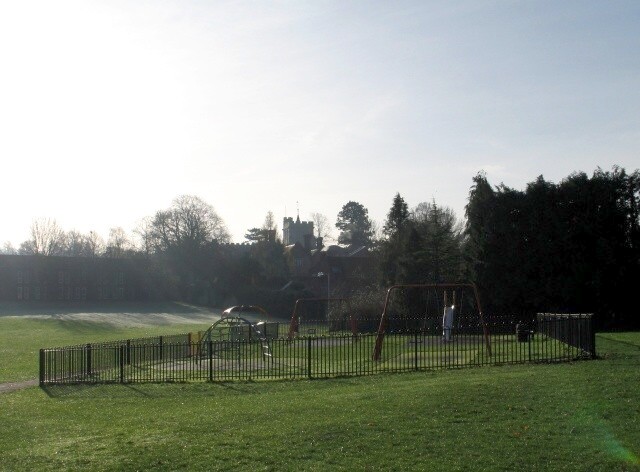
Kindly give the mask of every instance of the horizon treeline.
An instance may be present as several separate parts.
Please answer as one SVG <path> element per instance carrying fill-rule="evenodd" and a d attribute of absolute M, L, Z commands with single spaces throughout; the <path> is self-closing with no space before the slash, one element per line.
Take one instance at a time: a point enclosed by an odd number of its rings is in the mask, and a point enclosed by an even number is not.
<path fill-rule="evenodd" d="M 421 204 L 411 211 L 399 193 L 394 197 L 384 228 L 385 237 L 377 246 L 382 285 L 403 284 L 473 282 L 478 286 L 484 311 L 492 315 L 513 315 L 522 320 L 531 320 L 538 312 L 577 313 L 594 313 L 597 328 L 640 327 L 640 319 L 633 290 L 640 278 L 640 171 L 628 172 L 615 166 L 611 171 L 596 170 L 590 178 L 583 172 L 572 174 L 556 184 L 539 177 L 520 191 L 503 185 L 491 186 L 483 172 L 475 175 L 470 191 L 464 222 L 458 220 L 451 210 L 435 203 Z"/>
<path fill-rule="evenodd" d="M 433 201 L 420 203 L 411 209 L 399 192 L 394 196 L 383 227 L 378 229 L 362 203 L 350 201 L 337 214 L 338 243 L 367 246 L 378 270 L 362 274 L 357 284 L 350 284 L 350 289 L 375 293 L 393 284 L 472 282 L 478 285 L 485 313 L 512 315 L 528 320 L 538 312 L 595 312 L 598 327 L 640 327 L 632 289 L 640 277 L 640 170 L 629 173 L 616 166 L 611 171 L 596 170 L 590 178 L 585 172 L 573 173 L 558 183 L 547 182 L 541 175 L 520 191 L 501 184 L 492 186 L 482 171 L 473 178 L 464 219 L 458 218 L 452 210 Z M 22 244 L 19 253 L 26 254 L 120 257 L 144 257 L 150 259 L 167 295 L 187 301 L 213 305 L 229 299 L 255 303 L 280 300 L 283 307 L 294 296 L 310 295 L 302 284 L 289 284 L 290 293 L 285 297 L 279 290 L 291 280 L 289 266 L 272 212 L 268 212 L 262 227 L 249 228 L 245 237 L 251 244 L 242 251 L 230 251 L 228 230 L 211 205 L 195 196 L 176 197 L 172 206 L 144 219 L 135 232 L 139 242 L 135 245 L 121 228 L 113 228 L 106 243 L 93 233 L 85 235 L 74 232 L 65 233 L 51 220 L 33 222 L 31 239 Z M 327 217 L 316 212 L 313 216 L 318 237 L 330 235 Z"/>
<path fill-rule="evenodd" d="M 476 283 L 483 294 L 487 311 L 504 313 L 517 312 L 531 314 L 542 311 L 566 313 L 595 313 L 599 328 L 640 326 L 640 319 L 633 290 L 640 278 L 640 172 L 627 173 L 623 168 L 615 167 L 610 171 L 596 170 L 590 179 L 585 173 L 574 173 L 557 184 L 545 181 L 541 175 L 521 192 L 502 185 L 491 187 L 484 174 L 478 174 L 470 191 L 465 232 L 465 267 L 468 278 Z"/>

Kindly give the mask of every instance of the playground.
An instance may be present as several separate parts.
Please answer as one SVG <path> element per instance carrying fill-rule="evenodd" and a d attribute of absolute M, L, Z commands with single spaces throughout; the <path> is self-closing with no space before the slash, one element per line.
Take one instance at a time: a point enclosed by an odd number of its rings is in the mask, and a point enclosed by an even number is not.
<path fill-rule="evenodd" d="M 475 287 L 469 284 L 439 284 L 389 287 L 381 315 L 376 319 L 364 316 L 351 306 L 348 299 L 299 299 L 288 323 L 272 319 L 263 308 L 256 306 L 238 306 L 227 309 L 207 330 L 173 335 L 45 349 L 40 350 L 40 385 L 66 383 L 223 381 L 247 379 L 275 379 L 320 378 L 365 375 L 388 372 L 402 372 L 538 362 L 559 362 L 596 357 L 590 315 L 557 315 L 539 314 L 536 320 L 526 323 L 511 317 L 487 317 L 483 314 Z"/>
<path fill-rule="evenodd" d="M 496 470 L 640 470 L 638 368 L 640 340 L 637 333 L 597 333 L 598 360 L 594 362 L 525 362 L 503 367 L 466 368 L 388 375 L 364 375 L 315 381 L 301 379 L 294 382 L 250 381 L 231 382 L 105 383 L 54 384 L 2 393 L 0 425 L 5 433 L 0 450 L 6 470 L 144 469 L 171 470 L 325 470 L 329 467 L 338 470 L 422 470 L 430 466 L 437 470 Z M 137 339 L 171 333 L 205 330 L 215 321 L 191 323 L 192 315 L 184 311 L 178 323 L 129 328 L 105 322 L 106 312 L 91 320 L 24 317 L 17 315 L 0 317 L 0 338 L 5 360 L 4 382 L 10 382 L 37 377 L 37 349 L 44 345 L 78 345 L 116 339 Z M 503 336 L 514 346 L 526 346 L 511 332 Z M 176 313 L 170 306 L 150 313 L 149 319 L 157 320 L 156 312 Z M 290 318 L 279 325 L 286 339 Z M 134 317 L 136 325 L 146 322 L 142 314 Z M 533 342 L 545 335 L 535 332 Z"/>

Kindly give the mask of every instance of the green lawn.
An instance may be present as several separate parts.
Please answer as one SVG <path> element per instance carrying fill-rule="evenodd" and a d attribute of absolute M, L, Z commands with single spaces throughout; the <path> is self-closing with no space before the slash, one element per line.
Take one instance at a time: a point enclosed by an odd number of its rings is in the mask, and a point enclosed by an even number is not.
<path fill-rule="evenodd" d="M 189 332 L 207 329 L 216 318 L 214 313 L 208 314 L 207 310 L 182 304 L 164 303 L 146 305 L 134 304 L 118 304 L 103 306 L 99 312 L 96 306 L 78 305 L 73 307 L 63 306 L 57 308 L 41 305 L 23 306 L 5 303 L 0 305 L 0 382 L 17 381 L 38 378 L 38 352 L 40 348 L 72 345 L 93 342 Z M 206 322 L 208 316 L 211 320 Z"/>
<path fill-rule="evenodd" d="M 425 470 L 546 470 L 623 471 L 640 469 L 640 333 L 607 333 L 596 337 L 601 360 L 549 365 L 521 365 L 308 381 L 117 385 L 52 387 L 44 391 L 36 387 L 0 395 L 0 470 Z M 128 332 L 115 332 L 105 323 L 83 326 L 47 323 L 31 326 L 41 334 L 23 338 L 28 345 L 8 339 L 20 332 L 21 320 L 0 318 L 0 340 L 3 367 L 8 359 L 20 358 L 55 339 L 61 344 L 77 344 L 92 339 L 128 337 Z M 23 378 L 36 377 L 36 361 L 14 371 Z M 158 329 L 163 334 L 175 332 L 177 325 Z M 5 328 L 15 322 L 13 334 Z"/>

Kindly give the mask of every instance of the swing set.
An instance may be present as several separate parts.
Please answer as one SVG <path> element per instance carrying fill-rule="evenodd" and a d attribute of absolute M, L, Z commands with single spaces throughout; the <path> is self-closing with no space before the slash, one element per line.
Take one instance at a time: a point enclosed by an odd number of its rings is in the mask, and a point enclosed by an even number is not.
<path fill-rule="evenodd" d="M 455 319 L 460 318 L 470 322 L 479 321 L 482 327 L 483 335 L 488 355 L 491 356 L 491 346 L 488 329 L 484 319 L 477 288 L 475 284 L 467 283 L 457 284 L 408 284 L 391 286 L 387 291 L 384 307 L 378 328 L 372 360 L 380 361 L 385 334 L 394 329 L 393 323 L 397 324 L 402 321 L 392 317 L 393 294 L 405 290 L 416 290 L 424 293 L 425 301 L 425 312 L 420 326 L 419 319 L 405 321 L 405 328 L 415 330 L 427 331 L 429 324 L 438 325 L 439 309 L 442 314 L 442 343 L 450 342 L 455 331 Z M 467 292 L 472 294 L 465 300 Z M 468 307 L 469 311 L 465 312 Z"/>

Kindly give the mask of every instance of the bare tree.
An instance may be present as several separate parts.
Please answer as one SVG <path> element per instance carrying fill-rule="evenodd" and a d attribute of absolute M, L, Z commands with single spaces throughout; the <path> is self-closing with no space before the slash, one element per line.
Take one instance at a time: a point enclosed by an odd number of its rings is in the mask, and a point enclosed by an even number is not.
<path fill-rule="evenodd" d="M 132 249 L 132 245 L 129 238 L 123 228 L 119 227 L 110 229 L 109 236 L 105 253 L 108 257 L 119 258 L 123 257 L 128 250 Z"/>
<path fill-rule="evenodd" d="M 139 221 L 133 232 L 137 240 L 133 242 L 134 246 L 140 251 L 148 255 L 153 251 L 153 217 L 145 217 Z"/>
<path fill-rule="evenodd" d="M 435 210 L 441 219 L 441 223 L 451 227 L 454 233 L 459 235 L 463 233 L 465 222 L 458 219 L 453 209 L 445 206 L 440 206 L 436 205 L 435 201 L 430 202 L 422 202 L 410 211 L 410 219 L 419 224 L 426 225 L 431 220 Z"/>
<path fill-rule="evenodd" d="M 384 236 L 384 227 L 376 220 L 371 220 L 372 239 L 374 243 L 378 243 L 383 240 Z"/>
<path fill-rule="evenodd" d="M 261 229 L 264 234 L 263 235 L 267 240 L 280 241 L 278 233 L 278 226 L 276 223 L 275 217 L 272 211 L 268 211 Z"/>
<path fill-rule="evenodd" d="M 314 226 L 316 233 L 316 237 L 320 238 L 333 240 L 332 227 L 329 222 L 329 219 L 324 214 L 317 212 L 312 212 L 311 215 L 311 219 L 314 224 Z"/>
<path fill-rule="evenodd" d="M 172 247 L 199 247 L 214 241 L 226 243 L 231 239 L 223 219 L 215 212 L 214 207 L 195 196 L 185 195 L 175 199 L 170 209 L 158 211 L 151 222 L 152 228 L 151 236 L 155 250 L 166 250 Z"/>
<path fill-rule="evenodd" d="M 86 256 L 90 255 L 90 253 L 88 245 L 87 236 L 75 230 L 71 230 L 66 233 L 65 238 L 65 245 L 64 254 L 70 256 Z"/>
<path fill-rule="evenodd" d="M 54 219 L 43 218 L 33 221 L 31 228 L 31 238 L 21 244 L 19 252 L 23 254 L 43 255 L 47 256 L 60 255 L 64 254 L 65 238 L 65 234 Z"/>
<path fill-rule="evenodd" d="M 102 255 L 105 249 L 105 244 L 103 238 L 98 234 L 94 231 L 90 231 L 86 237 L 87 251 L 87 256 L 92 257 L 97 257 Z"/>
<path fill-rule="evenodd" d="M 277 224 L 276 224 L 274 215 L 272 211 L 268 211 L 263 224 L 262 229 L 269 230 L 277 230 Z"/>
<path fill-rule="evenodd" d="M 14 255 L 18 253 L 18 252 L 15 248 L 10 241 L 6 241 L 0 249 L 0 254 Z"/>

